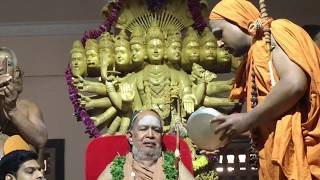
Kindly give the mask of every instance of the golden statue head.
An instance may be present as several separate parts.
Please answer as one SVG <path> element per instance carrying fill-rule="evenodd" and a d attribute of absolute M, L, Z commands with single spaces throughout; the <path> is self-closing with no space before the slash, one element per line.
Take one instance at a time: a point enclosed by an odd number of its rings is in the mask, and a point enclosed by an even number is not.
<path fill-rule="evenodd" d="M 140 26 L 136 26 L 133 30 L 131 36 L 130 43 L 131 47 L 132 59 L 133 62 L 142 62 L 146 59 L 147 59 L 145 44 L 145 33 L 142 27 Z"/>
<path fill-rule="evenodd" d="M 87 67 L 91 69 L 99 69 L 100 67 L 100 61 L 98 51 L 98 44 L 97 40 L 93 39 L 89 39 L 86 41 L 85 48 L 85 52 L 87 60 Z"/>
<path fill-rule="evenodd" d="M 101 64 L 101 66 L 106 66 L 112 65 L 115 63 L 114 56 L 114 44 L 112 35 L 108 32 L 104 32 L 99 38 L 99 53 Z M 100 67 L 103 68 L 107 68 L 105 67 Z"/>
<path fill-rule="evenodd" d="M 200 61 L 214 61 L 216 58 L 216 53 L 217 43 L 216 39 L 213 34 L 208 27 L 206 27 L 203 32 L 200 41 Z"/>
<path fill-rule="evenodd" d="M 182 57 L 183 58 L 187 59 L 185 60 L 191 63 L 195 63 L 199 61 L 199 39 L 197 31 L 195 30 L 191 27 L 189 27 L 183 40 Z"/>
<path fill-rule="evenodd" d="M 173 28 L 169 28 L 167 32 L 166 49 L 166 55 L 169 62 L 177 64 L 178 63 L 180 63 L 181 57 L 181 47 L 182 49 L 181 40 L 181 32 L 177 29 Z"/>
<path fill-rule="evenodd" d="M 156 21 L 154 21 L 151 25 L 147 32 L 146 37 L 147 49 L 147 53 L 149 60 L 151 64 L 159 64 L 163 62 L 164 54 L 165 54 L 164 49 L 165 49 L 164 45 L 164 36 L 162 31 Z"/>
<path fill-rule="evenodd" d="M 225 64 L 231 61 L 231 56 L 225 49 L 221 48 L 217 48 L 216 50 L 217 58 L 217 63 L 220 64 Z"/>
<path fill-rule="evenodd" d="M 71 54 L 71 69 L 74 76 L 86 76 L 87 74 L 87 65 L 85 51 L 81 42 L 77 40 L 78 41 L 74 41 L 73 46 L 70 52 Z"/>
<path fill-rule="evenodd" d="M 117 36 L 116 35 L 115 42 L 115 52 L 116 64 L 119 66 L 126 66 L 130 64 L 131 64 L 131 59 L 130 44 L 128 40 L 128 37 L 124 29 L 123 28 Z"/>

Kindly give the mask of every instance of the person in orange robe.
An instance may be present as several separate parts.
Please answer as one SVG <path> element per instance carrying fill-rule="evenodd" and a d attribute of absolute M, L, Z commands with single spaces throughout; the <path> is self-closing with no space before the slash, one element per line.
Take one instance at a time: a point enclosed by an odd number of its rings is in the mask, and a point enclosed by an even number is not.
<path fill-rule="evenodd" d="M 320 179 L 320 124 L 319 120 L 320 108 L 320 52 L 312 40 L 304 30 L 295 24 L 285 19 L 273 20 L 269 18 L 260 18 L 260 13 L 253 4 L 245 0 L 221 0 L 213 9 L 209 17 L 212 31 L 218 40 L 218 45 L 225 48 L 234 55 L 248 54 L 246 60 L 242 62 L 236 74 L 235 84 L 230 96 L 231 99 L 239 99 L 247 97 L 247 113 L 238 113 L 217 117 L 210 122 L 220 122 L 216 131 L 224 131 L 224 137 L 229 138 L 249 130 L 257 129 L 256 140 L 259 153 L 259 179 L 273 180 L 278 179 L 294 179 L 298 180 L 313 179 Z M 258 104 L 255 108 L 251 109 L 251 98 L 257 93 Z M 269 45 L 263 33 L 268 28 L 271 32 L 271 42 Z M 253 86 L 257 87 L 257 91 L 253 91 Z M 255 76 L 252 76 L 254 70 Z"/>

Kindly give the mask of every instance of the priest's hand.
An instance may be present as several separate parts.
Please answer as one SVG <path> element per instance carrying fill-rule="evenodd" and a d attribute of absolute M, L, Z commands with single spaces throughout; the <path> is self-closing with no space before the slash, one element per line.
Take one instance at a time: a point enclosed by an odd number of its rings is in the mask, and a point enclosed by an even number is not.
<path fill-rule="evenodd" d="M 211 123 L 218 123 L 218 125 L 216 128 L 215 133 L 222 131 L 223 133 L 221 137 L 222 140 L 226 138 L 228 138 L 230 139 L 235 136 L 239 135 L 244 132 L 252 128 L 252 121 L 253 123 L 252 117 L 250 117 L 249 113 L 234 113 L 236 114 L 218 116 L 210 120 Z"/>

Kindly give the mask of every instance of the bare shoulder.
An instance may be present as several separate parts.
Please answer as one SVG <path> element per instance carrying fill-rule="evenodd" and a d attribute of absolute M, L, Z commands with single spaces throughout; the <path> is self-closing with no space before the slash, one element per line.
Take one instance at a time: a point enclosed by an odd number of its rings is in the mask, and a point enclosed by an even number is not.
<path fill-rule="evenodd" d="M 40 113 L 40 109 L 38 105 L 34 102 L 30 100 L 26 99 L 20 99 L 20 97 L 17 101 L 17 107 L 23 109 L 27 110 L 29 112 Z"/>
<path fill-rule="evenodd" d="M 271 46 L 275 47 L 274 48 L 272 52 L 272 61 L 275 67 L 277 72 L 280 77 L 285 75 L 292 69 L 291 67 L 295 65 L 289 58 L 288 56 L 278 43 L 275 41 L 273 37 L 271 39 Z"/>
<path fill-rule="evenodd" d="M 17 106 L 20 106 L 26 108 L 26 107 L 31 108 L 35 108 L 39 109 L 37 104 L 34 102 L 30 100 L 26 99 L 19 98 L 17 101 Z"/>
<path fill-rule="evenodd" d="M 22 111 L 27 114 L 28 117 L 29 115 L 29 118 L 34 120 L 37 121 L 43 121 L 43 118 L 42 113 L 39 107 L 34 101 L 26 99 L 19 98 L 17 101 L 17 108 L 21 111 Z"/>
<path fill-rule="evenodd" d="M 98 180 L 112 180 L 112 176 L 110 172 L 111 163 L 109 164 L 108 164 L 104 170 L 100 175 L 98 178 Z"/>

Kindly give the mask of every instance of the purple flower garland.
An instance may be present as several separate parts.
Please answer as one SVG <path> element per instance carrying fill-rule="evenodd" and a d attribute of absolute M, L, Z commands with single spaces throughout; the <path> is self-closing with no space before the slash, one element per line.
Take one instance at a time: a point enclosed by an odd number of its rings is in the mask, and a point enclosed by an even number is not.
<path fill-rule="evenodd" d="M 107 15 L 106 20 L 102 23 L 100 24 L 98 29 L 94 30 L 85 31 L 85 32 L 81 40 L 81 41 L 85 46 L 85 42 L 89 39 L 96 39 L 103 33 L 110 30 L 112 26 L 117 20 L 119 16 L 124 3 L 124 0 L 119 0 L 116 2 L 114 2 L 109 5 L 113 8 L 107 13 Z"/>
<path fill-rule="evenodd" d="M 188 0 L 187 4 L 190 12 L 195 23 L 194 24 L 194 28 L 198 31 L 200 32 L 204 30 L 205 27 L 207 27 L 207 23 L 202 15 L 201 9 L 201 5 L 199 0 Z"/>
<path fill-rule="evenodd" d="M 68 65 L 65 75 L 66 81 L 68 86 L 69 98 L 74 108 L 74 115 L 76 116 L 77 120 L 77 121 L 81 121 L 85 124 L 86 128 L 86 129 L 85 133 L 89 134 L 90 138 L 94 137 L 95 138 L 96 138 L 102 135 L 100 133 L 99 131 L 85 109 L 80 106 L 80 103 L 78 99 L 78 92 L 77 88 L 74 87 L 72 83 L 73 81 L 72 79 L 73 75 L 71 70 L 70 65 Z"/>

